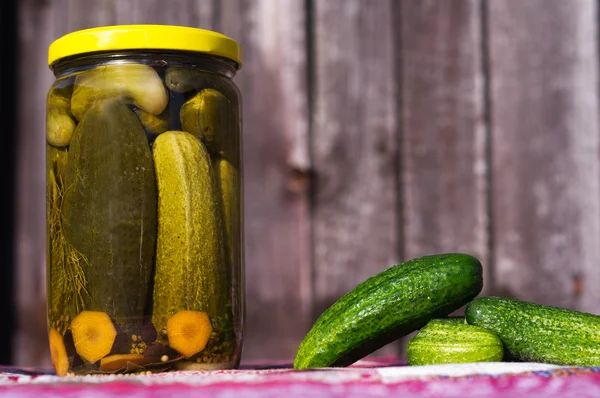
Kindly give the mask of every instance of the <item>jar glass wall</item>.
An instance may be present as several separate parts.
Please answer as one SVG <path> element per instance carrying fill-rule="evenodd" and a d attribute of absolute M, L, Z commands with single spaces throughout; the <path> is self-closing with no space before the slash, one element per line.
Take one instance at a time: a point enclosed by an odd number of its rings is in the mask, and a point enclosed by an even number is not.
<path fill-rule="evenodd" d="M 53 69 L 57 78 L 47 96 L 47 277 L 49 340 L 53 363 L 58 375 L 152 371 L 176 369 L 227 369 L 239 366 L 244 312 L 242 213 L 241 96 L 232 79 L 237 67 L 230 60 L 212 55 L 171 51 L 127 51 L 75 56 L 58 62 Z"/>

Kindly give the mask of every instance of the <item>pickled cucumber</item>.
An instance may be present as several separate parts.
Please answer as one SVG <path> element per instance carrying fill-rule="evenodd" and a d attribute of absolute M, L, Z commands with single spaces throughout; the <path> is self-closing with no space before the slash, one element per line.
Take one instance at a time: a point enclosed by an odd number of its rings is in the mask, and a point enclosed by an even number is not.
<path fill-rule="evenodd" d="M 221 204 L 223 210 L 224 220 L 225 240 L 226 256 L 228 263 L 226 280 L 229 288 L 232 293 L 230 313 L 232 319 L 240 319 L 243 315 L 239 311 L 242 307 L 241 303 L 243 291 L 241 268 L 241 233 L 240 229 L 241 223 L 241 204 L 240 199 L 241 191 L 239 175 L 238 171 L 231 163 L 224 159 L 214 159 L 213 162 Z M 225 323 L 224 328 L 230 331 L 233 325 L 230 323 Z"/>
<path fill-rule="evenodd" d="M 239 259 L 236 254 L 238 246 L 240 248 L 240 234 L 238 222 L 240 217 L 239 186 L 239 178 L 238 173 L 231 163 L 224 159 L 215 159 L 213 162 L 217 183 L 223 210 L 225 230 L 226 234 L 226 250 L 229 260 L 230 268 L 239 269 Z"/>
<path fill-rule="evenodd" d="M 109 99 L 118 99 L 124 103 L 131 104 L 153 115 L 160 115 L 168 105 L 168 95 L 160 76 L 152 67 L 141 64 L 129 63 L 131 64 L 111 64 L 98 67 L 90 71 L 81 74 L 76 77 L 74 90 L 71 101 L 71 111 L 77 120 L 81 120 L 92 104 Z"/>
<path fill-rule="evenodd" d="M 178 66 L 168 67 L 165 73 L 165 81 L 167 86 L 172 92 L 183 93 L 204 88 L 210 85 L 212 80 L 216 79 L 216 75 L 189 67 Z"/>
<path fill-rule="evenodd" d="M 232 105 L 226 97 L 218 91 L 213 89 L 208 88 L 202 90 L 184 104 L 181 109 L 180 116 L 183 130 L 192 134 L 201 140 L 212 156 L 220 156 L 232 162 L 235 156 L 235 140 L 236 136 L 235 123 L 236 118 L 233 117 Z"/>
<path fill-rule="evenodd" d="M 151 152 L 144 129 L 134 113 L 126 105 L 114 100 L 93 103 L 76 129 L 69 152 L 66 176 L 66 181 L 70 186 L 65 195 L 63 206 L 65 235 L 69 243 L 85 256 L 88 262 L 84 266 L 88 293 L 85 302 L 87 310 L 105 312 L 117 322 L 141 320 L 146 309 L 156 244 L 157 222 L 157 191 Z"/>
<path fill-rule="evenodd" d="M 169 129 L 169 113 L 168 109 L 159 115 L 153 115 L 140 109 L 136 109 L 135 112 L 147 133 L 151 136 L 155 136 L 164 132 Z"/>
<path fill-rule="evenodd" d="M 159 196 L 158 205 L 158 215 L 159 223 L 153 301 L 153 322 L 156 328 L 160 330 L 166 326 L 168 318 L 180 310 L 189 310 L 206 312 L 212 322 L 225 313 L 224 309 L 228 293 L 224 283 L 224 273 L 225 255 L 221 224 L 222 220 L 215 179 L 210 157 L 204 145 L 191 134 L 180 131 L 168 131 L 158 136 L 153 145 L 153 150 Z"/>
<path fill-rule="evenodd" d="M 220 91 L 237 107 L 238 103 L 239 93 L 236 86 L 228 78 L 209 72 L 191 67 L 181 66 L 170 66 L 165 73 L 165 82 L 170 91 L 174 93 L 188 93 L 194 91 L 199 91 L 203 89 L 210 88 Z"/>
<path fill-rule="evenodd" d="M 47 100 L 46 132 L 47 136 L 47 142 L 52 145 L 58 147 L 63 147 L 69 145 L 71 138 L 76 126 L 70 114 L 70 102 L 72 90 L 72 85 L 64 88 L 54 88 L 49 92 Z"/>

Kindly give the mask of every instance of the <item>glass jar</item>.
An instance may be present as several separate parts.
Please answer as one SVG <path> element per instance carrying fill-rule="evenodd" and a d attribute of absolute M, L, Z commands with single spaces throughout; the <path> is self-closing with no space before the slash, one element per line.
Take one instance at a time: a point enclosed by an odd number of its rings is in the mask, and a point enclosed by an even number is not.
<path fill-rule="evenodd" d="M 184 27 L 153 25 L 131 25 L 97 28 L 74 32 L 59 39 L 49 47 L 49 65 L 56 78 L 47 96 L 47 287 L 49 342 L 53 365 L 58 375 L 138 372 L 195 369 L 229 369 L 239 367 L 244 319 L 244 276 L 242 222 L 241 96 L 232 79 L 241 64 L 239 44 L 216 32 Z"/>

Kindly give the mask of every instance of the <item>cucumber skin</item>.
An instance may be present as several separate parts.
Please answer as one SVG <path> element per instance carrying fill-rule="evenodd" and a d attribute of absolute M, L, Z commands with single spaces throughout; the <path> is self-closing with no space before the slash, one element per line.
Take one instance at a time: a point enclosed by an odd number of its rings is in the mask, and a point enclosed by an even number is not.
<path fill-rule="evenodd" d="M 158 191 L 158 232 L 153 299 L 153 324 L 158 329 L 165 327 L 168 318 L 180 310 L 206 311 L 211 318 L 224 315 L 227 293 L 224 270 L 225 258 L 221 208 L 219 207 L 217 186 L 210 156 L 201 141 L 189 133 L 181 131 L 167 131 L 158 136 L 154 143 L 154 163 L 156 171 Z"/>
<path fill-rule="evenodd" d="M 508 298 L 492 297 L 483 297 L 475 300 L 467 305 L 465 315 L 468 323 L 485 328 L 497 334 L 503 342 L 508 355 L 518 360 L 540 362 L 559 365 L 578 366 L 600 366 L 600 316 L 557 307 L 547 306 Z"/>
<path fill-rule="evenodd" d="M 412 365 L 422 365 L 485 362 L 498 362 L 503 360 L 503 345 L 500 339 L 492 332 L 476 326 L 460 322 L 460 319 L 448 319 L 435 319 L 431 321 L 413 338 L 409 342 L 407 348 L 407 364 Z"/>
<path fill-rule="evenodd" d="M 483 286 L 482 266 L 476 258 L 466 254 L 450 253 L 416 258 L 389 268 L 361 283 L 333 304 L 319 317 L 298 348 L 294 362 L 294 369 L 300 369 L 348 366 L 386 344 L 423 327 L 431 319 L 445 316 L 469 302 L 479 294 Z"/>
<path fill-rule="evenodd" d="M 68 187 L 63 201 L 64 227 L 66 240 L 87 258 L 88 264 L 83 266 L 87 279 L 86 309 L 105 312 L 119 323 L 132 323 L 141 322 L 148 304 L 157 233 L 157 191 L 151 151 L 142 125 L 133 112 L 126 105 L 116 101 L 105 101 L 92 104 L 78 126 L 72 138 L 67 161 L 65 183 Z"/>

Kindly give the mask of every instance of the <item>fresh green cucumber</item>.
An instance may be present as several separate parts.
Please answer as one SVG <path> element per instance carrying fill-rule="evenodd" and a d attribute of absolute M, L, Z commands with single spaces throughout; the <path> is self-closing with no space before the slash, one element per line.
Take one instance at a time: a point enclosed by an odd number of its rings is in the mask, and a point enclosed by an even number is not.
<path fill-rule="evenodd" d="M 409 342 L 407 348 L 407 361 L 409 365 L 422 365 L 477 362 L 497 362 L 503 359 L 503 345 L 500 339 L 493 333 L 485 329 L 464 323 L 460 318 L 449 318 L 447 319 L 435 319 L 431 321 L 413 338 Z"/>
<path fill-rule="evenodd" d="M 497 334 L 502 341 L 508 354 L 517 360 L 539 362 L 561 365 L 582 366 L 600 366 L 600 316 L 561 308 L 541 305 L 508 298 L 492 297 L 482 297 L 468 304 L 465 315 L 468 323 L 485 328 Z"/>
<path fill-rule="evenodd" d="M 359 284 L 351 291 L 342 297 L 324 312 L 315 323 L 300 345 L 295 357 L 294 368 L 299 369 L 348 366 L 386 344 L 414 331 L 422 327 L 431 319 L 445 316 L 463 306 L 478 295 L 482 287 L 482 266 L 476 258 L 465 254 L 438 254 L 414 259 L 389 268 Z"/>

